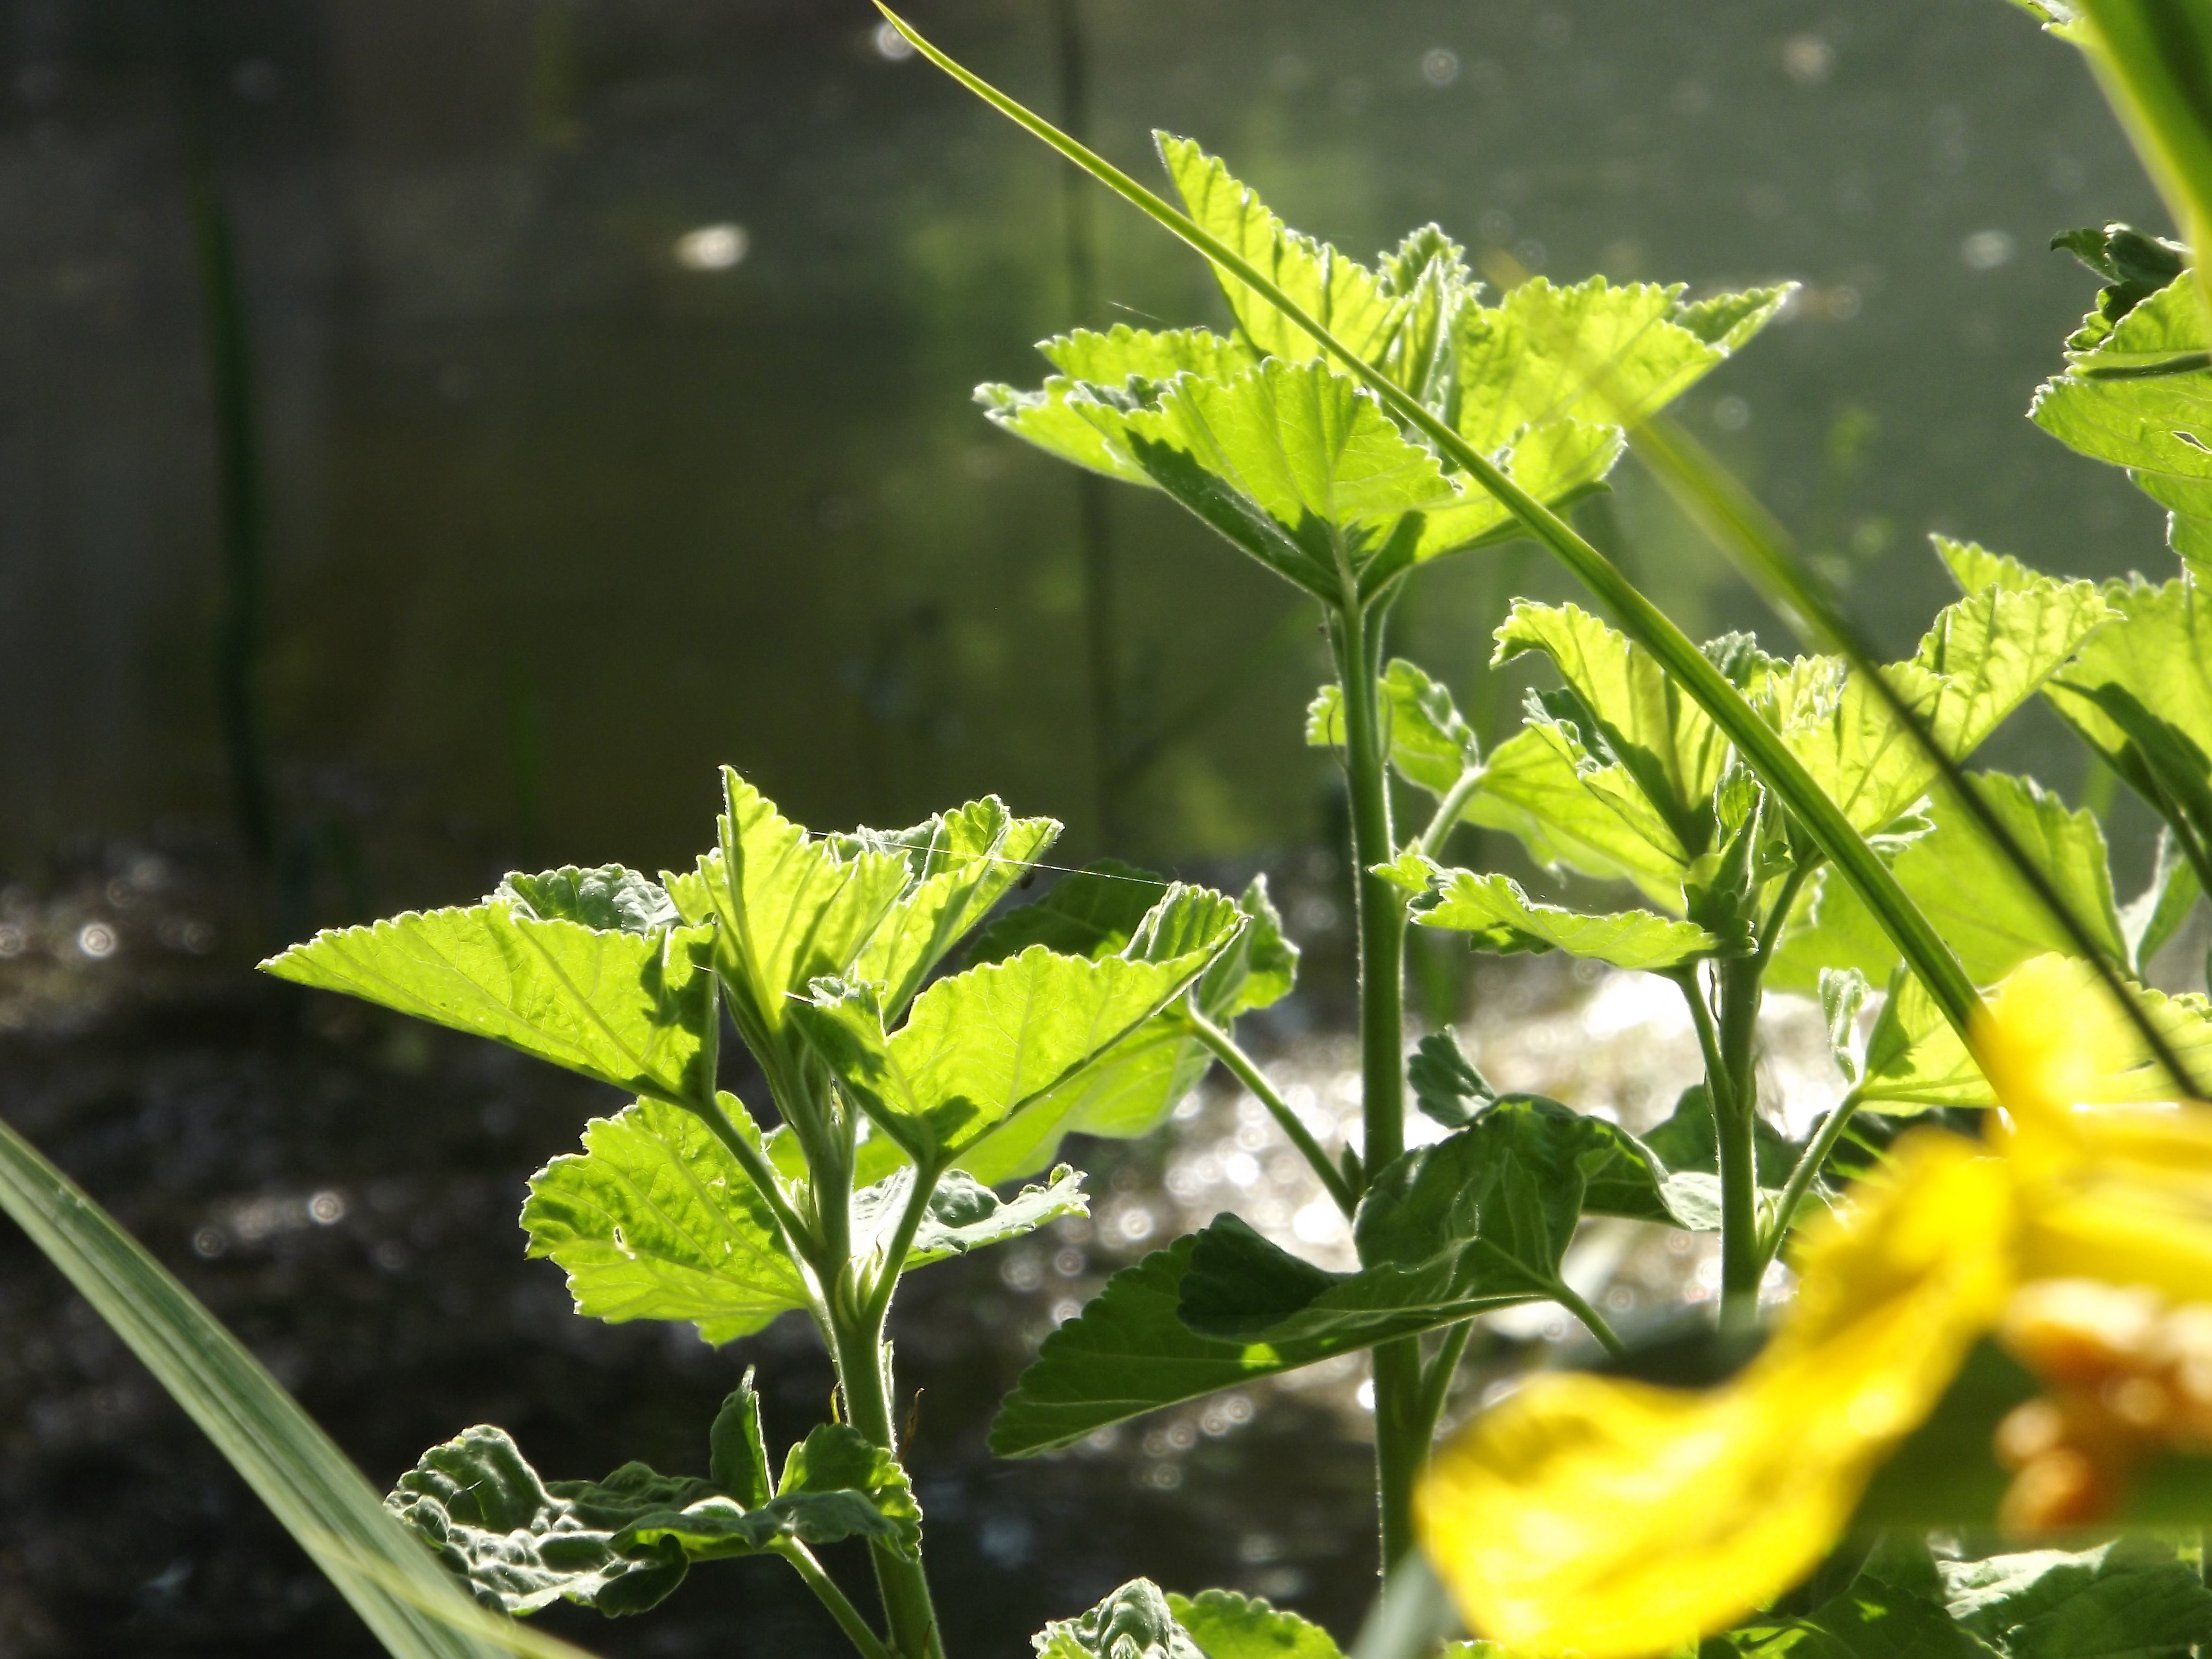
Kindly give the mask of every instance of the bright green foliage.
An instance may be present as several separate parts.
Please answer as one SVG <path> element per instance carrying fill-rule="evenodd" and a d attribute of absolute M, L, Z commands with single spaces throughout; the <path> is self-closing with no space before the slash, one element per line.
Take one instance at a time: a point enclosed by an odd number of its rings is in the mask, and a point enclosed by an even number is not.
<path fill-rule="evenodd" d="M 2067 371 L 2039 388 L 2030 414 L 2039 425 L 2079 453 L 2124 468 L 2140 489 L 2169 510 L 2168 541 L 2186 564 L 2201 568 L 2212 556 L 2212 453 L 2204 438 L 2212 429 L 2212 379 L 2203 372 L 2208 338 L 2202 296 L 2193 276 L 2183 276 L 2135 306 L 2106 331 L 2096 313 L 2084 325 L 2083 336 L 2094 342 L 2085 349 L 2069 349 Z"/>
<path fill-rule="evenodd" d="M 979 1146 L 987 1136 L 1151 1018 L 1199 977 L 1246 920 L 1223 896 L 1177 885 L 1148 914 L 1122 952 L 1093 960 L 1056 954 L 1042 945 L 938 981 L 915 1000 L 909 1019 L 895 1033 L 887 1033 L 872 987 L 824 980 L 797 1017 L 831 1072 L 882 1131 L 932 1168 L 956 1158 L 981 1180 L 996 1180 L 1049 1152 L 1051 1143 L 1017 1130 L 994 1149 Z"/>
<path fill-rule="evenodd" d="M 641 1100 L 613 1117 L 592 1120 L 583 1133 L 584 1153 L 559 1156 L 532 1177 L 521 1218 L 532 1256 L 551 1256 L 567 1273 L 578 1313 L 617 1322 L 643 1317 L 695 1322 L 704 1340 L 719 1345 L 762 1328 L 783 1311 L 809 1304 L 805 1281 L 781 1242 L 766 1200 L 699 1116 L 658 1102 Z M 740 1133 L 758 1139 L 750 1118 L 734 1097 L 725 1095 L 726 1115 Z"/>
<path fill-rule="evenodd" d="M 2112 328 L 2136 307 L 2171 284 L 2188 265 L 2188 250 L 2180 243 L 2142 233 L 2117 222 L 2098 228 L 2081 228 L 2062 233 L 2052 240 L 2053 248 L 2063 248 L 2110 284 L 2100 293 L 2097 307 L 2066 343 L 2069 349 L 2079 352 L 2091 349 L 2108 336 Z"/>
<path fill-rule="evenodd" d="M 495 1041 L 629 1091 L 678 1101 L 697 1101 L 710 1094 L 716 1052 L 713 976 L 707 965 L 713 930 L 672 926 L 665 894 L 628 871 L 564 872 L 511 878 L 501 892 L 474 907 L 410 913 L 369 926 L 326 931 L 263 963 L 266 971 L 297 983 L 353 994 L 408 1014 Z M 612 924 L 592 926 L 562 913 L 570 907 Z M 647 914 L 663 918 L 647 933 L 634 925 Z M 550 907 L 541 917 L 532 898 Z"/>
<path fill-rule="evenodd" d="M 1094 1062 L 1050 1090 L 990 1138 L 965 1164 L 992 1179 L 1037 1168 L 1066 1133 L 1077 1132 L 1121 1139 L 1146 1133 L 1198 1083 L 1212 1062 L 1177 999 Z M 1105 860 L 1064 878 L 1042 902 L 1008 912 L 978 937 L 970 958 L 978 964 L 997 962 L 1035 944 L 1062 954 L 1098 959 L 1126 951 L 1151 910 L 1170 890 L 1166 880 L 1117 861 Z M 1246 922 L 1200 978 L 1194 992 L 1199 1012 L 1220 1026 L 1286 996 L 1294 982 L 1298 952 L 1285 939 L 1263 878 L 1256 878 L 1237 903 Z"/>
<path fill-rule="evenodd" d="M 783 1247 L 766 1202 L 727 1150 L 696 1115 L 653 1102 L 641 1101 L 611 1119 L 594 1119 L 585 1132 L 585 1152 L 557 1158 L 534 1176 L 522 1216 L 532 1256 L 550 1256 L 567 1272 L 577 1313 L 617 1322 L 640 1318 L 692 1321 L 705 1340 L 719 1346 L 759 1329 L 785 1311 L 811 1306 L 806 1281 Z M 905 1270 L 1019 1236 L 1061 1216 L 1084 1212 L 1079 1176 L 1062 1167 L 1046 1187 L 1030 1187 L 1006 1200 L 957 1173 L 940 1180 L 904 1264 Z M 851 1205 L 856 1249 L 864 1253 L 890 1229 L 911 1183 L 911 1169 L 893 1173 L 854 1194 Z M 757 1137 L 750 1117 L 732 1096 L 722 1096 L 726 1116 L 741 1135 Z M 788 1182 L 785 1194 L 803 1213 L 810 1203 L 804 1177 Z"/>
<path fill-rule="evenodd" d="M 1940 928 L 1977 984 L 1992 985 L 2021 963 L 2046 952 L 2071 953 L 2069 937 L 1961 805 L 1940 802 L 1933 830 L 1910 842 L 1892 866 L 1906 891 Z M 1973 780 L 1978 793 L 2107 953 L 2124 964 L 2134 961 L 2114 897 L 2103 830 L 2089 811 L 2071 810 L 2030 779 L 1985 773 Z M 1832 878 L 1803 924 L 1787 935 L 1777 955 L 1770 981 L 1779 988 L 1812 991 L 1824 969 L 1856 969 L 1870 982 L 1884 982 L 1901 957 L 1854 893 Z"/>
<path fill-rule="evenodd" d="M 1223 1589 L 1208 1589 L 1192 1598 L 1170 1593 L 1165 1601 L 1174 1617 L 1209 1659 L 1341 1659 L 1340 1649 L 1325 1630 L 1291 1612 L 1273 1607 L 1267 1601 Z"/>
<path fill-rule="evenodd" d="M 1190 140 L 1157 132 L 1154 139 L 1162 160 L 1192 217 L 1250 262 L 1358 356 L 1372 359 L 1382 354 L 1405 322 L 1407 303 L 1389 275 L 1371 270 L 1322 243 L 1288 228 L 1249 188 L 1231 176 L 1224 164 Z M 1241 333 L 1257 351 L 1294 364 L 1317 360 L 1322 350 L 1306 333 L 1239 279 L 1216 268 Z"/>
<path fill-rule="evenodd" d="M 1551 869 L 1569 869 L 1597 878 L 1630 880 L 1652 902 L 1676 910 L 1681 907 L 1682 860 L 1663 844 L 1674 839 L 1663 833 L 1656 844 L 1643 826 L 1661 822 L 1650 811 L 1625 815 L 1613 800 L 1585 787 L 1579 759 L 1586 753 L 1574 728 L 1547 714 L 1493 749 L 1484 767 L 1482 781 L 1464 812 L 1467 821 L 1514 834 L 1534 861 Z"/>
<path fill-rule="evenodd" d="M 1601 276 L 1564 288 L 1538 276 L 1511 289 L 1495 307 L 1470 309 L 1460 343 L 1458 430 L 1486 453 L 1514 441 L 1524 428 L 1574 417 L 1596 425 L 1632 425 L 1666 406 L 1722 362 L 1771 319 L 1789 292 L 1782 286 L 1724 295 L 1692 306 L 1681 303 L 1682 286 L 1638 283 L 1615 287 Z"/>
<path fill-rule="evenodd" d="M 975 398 L 994 423 L 1065 460 L 1127 483 L 1148 485 L 1152 482 L 1140 465 L 1110 444 L 1107 434 L 1070 401 L 1072 393 L 1094 402 L 1085 384 L 1146 398 L 1151 386 L 1188 371 L 1208 379 L 1225 380 L 1253 366 L 1258 359 L 1239 342 L 1199 329 L 1153 332 L 1119 325 L 1105 334 L 1080 331 L 1042 343 L 1038 349 L 1060 370 L 1036 392 L 1023 392 L 1001 384 L 979 386 Z"/>
<path fill-rule="evenodd" d="M 1413 921 L 1420 926 L 1468 933 L 1473 948 L 1500 954 L 1554 949 L 1624 969 L 1664 972 L 1718 952 L 1723 942 L 1699 925 L 1640 911 L 1593 915 L 1531 900 L 1516 882 L 1500 875 L 1443 868 L 1410 853 L 1383 872 L 1414 896 L 1410 907 Z"/>
<path fill-rule="evenodd" d="M 1886 669 L 1887 678 L 1948 756 L 1962 760 L 2042 685 L 2112 615 L 2092 584 L 2038 579 L 2024 587 L 1984 587 L 1941 611 L 1912 659 Z M 1830 659 L 1801 659 L 1768 678 L 1764 691 L 1784 739 L 1814 777 L 1863 831 L 1881 830 L 1908 809 L 1937 777 L 1937 768 L 1876 692 Z"/>
<path fill-rule="evenodd" d="M 1380 679 L 1387 749 L 1392 766 L 1404 780 L 1442 798 L 1480 763 L 1479 743 L 1444 687 L 1408 660 L 1400 659 L 1390 661 Z M 1305 738 L 1309 746 L 1342 749 L 1345 744 L 1341 690 L 1333 683 L 1322 687 L 1308 708 Z"/>
<path fill-rule="evenodd" d="M 910 1556 L 919 1548 L 921 1516 L 905 1478 L 890 1455 L 842 1424 L 820 1424 L 791 1451 L 774 1497 L 765 1495 L 764 1468 L 725 1456 L 726 1442 L 738 1438 L 761 1452 L 757 1403 L 749 1376 L 725 1403 L 714 1428 L 717 1472 L 739 1477 L 744 1489 L 734 1492 L 710 1480 L 660 1475 L 641 1462 L 625 1464 L 602 1480 L 544 1481 L 503 1431 L 482 1425 L 428 1450 L 386 1502 L 485 1602 L 511 1613 L 529 1613 L 564 1597 L 614 1616 L 644 1611 L 678 1588 L 693 1562 L 760 1553 L 794 1541 L 810 1546 L 859 1536 Z"/>
<path fill-rule="evenodd" d="M 1120 1587 L 1093 1608 L 1074 1619 L 1053 1622 L 1031 1639 L 1039 1659 L 1207 1659 L 1177 1621 L 1160 1589 L 1150 1581 L 1139 1578 Z"/>

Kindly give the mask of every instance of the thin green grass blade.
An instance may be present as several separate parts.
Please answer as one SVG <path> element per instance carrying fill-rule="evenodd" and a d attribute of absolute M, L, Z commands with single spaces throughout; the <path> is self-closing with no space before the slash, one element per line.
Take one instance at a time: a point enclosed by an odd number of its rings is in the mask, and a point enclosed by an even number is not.
<path fill-rule="evenodd" d="M 245 1347 L 139 1243 L 13 1128 L 0 1121 L 0 1204 L 193 1419 L 338 1589 L 394 1659 L 487 1659 L 508 1652 L 574 1659 L 579 1651 L 530 1634 L 484 1612 L 449 1579 L 429 1551 L 392 1516 L 358 1469 Z"/>
<path fill-rule="evenodd" d="M 2083 958 L 2092 963 L 2112 997 L 2142 1036 L 2151 1054 L 2189 1094 L 2203 1098 L 2203 1088 L 2142 1005 L 2122 969 L 2100 944 L 2095 932 L 2069 902 L 1967 776 L 1892 686 L 1867 638 L 1797 554 L 1788 532 L 1732 473 L 1675 422 L 1661 415 L 1635 426 L 1631 439 L 1636 455 L 1794 629 L 1817 648 L 1834 649 L 1871 684 L 1951 787 L 1951 792 Z"/>
<path fill-rule="evenodd" d="M 1952 1024 L 1964 1035 L 1981 1005 L 1978 991 L 1948 946 L 1871 848 L 1780 739 L 1694 643 L 1595 548 L 1385 374 L 1346 347 L 1249 261 L 1115 167 L 957 63 L 878 0 L 878 9 L 922 55 L 977 96 L 1047 143 L 1267 299 L 1370 389 L 1398 417 L 1421 431 L 1445 456 L 1503 504 L 1616 617 L 1625 631 L 1650 651 L 1723 730 L 1770 790 L 1792 811 L 1893 939 Z"/>

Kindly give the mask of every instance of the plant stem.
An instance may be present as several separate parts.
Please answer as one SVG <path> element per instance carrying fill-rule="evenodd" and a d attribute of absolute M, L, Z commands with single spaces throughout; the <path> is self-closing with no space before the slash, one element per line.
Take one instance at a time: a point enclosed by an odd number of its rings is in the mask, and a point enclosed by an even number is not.
<path fill-rule="evenodd" d="M 888 1650 L 803 1542 L 793 1538 L 774 1547 L 794 1568 L 865 1659 L 891 1659 Z"/>
<path fill-rule="evenodd" d="M 1307 1162 L 1344 1215 L 1350 1218 L 1358 1206 L 1358 1195 L 1301 1120 L 1233 1037 L 1200 1013 L 1194 1004 L 1185 1010 L 1196 1035 L 1267 1109 Z"/>
<path fill-rule="evenodd" d="M 887 1389 L 881 1322 L 833 1300 L 833 1353 L 848 1424 L 872 1443 L 897 1455 L 897 1445 Z M 888 1546 L 878 1542 L 870 1547 L 894 1650 L 898 1659 L 938 1659 L 942 1651 L 928 1582 L 920 1559 L 906 1559 Z"/>
<path fill-rule="evenodd" d="M 1370 871 L 1395 855 L 1368 617 L 1349 593 L 1332 621 L 1344 712 L 1358 931 L 1363 1131 L 1362 1161 L 1370 1172 L 1380 1170 L 1403 1154 L 1403 969 L 1405 909 L 1396 890 Z M 1403 1338 L 1376 1346 L 1372 1358 L 1382 1570 L 1385 1575 L 1413 1547 L 1411 1495 L 1429 1448 L 1422 1418 L 1421 1363 L 1418 1338 Z"/>
<path fill-rule="evenodd" d="M 1728 1086 L 1725 1104 L 1717 1094 L 1714 1100 L 1723 1213 L 1720 1323 L 1723 1329 L 1744 1328 L 1756 1322 L 1759 1282 L 1765 1263 L 1761 1253 L 1756 1162 L 1757 1092 L 1753 1046 L 1762 991 L 1764 960 L 1755 956 L 1723 960 L 1714 964 L 1720 1000 L 1718 1047 Z"/>
<path fill-rule="evenodd" d="M 1614 1358 L 1626 1356 L 1627 1347 L 1610 1326 L 1583 1297 L 1560 1279 L 1551 1285 L 1551 1297 L 1582 1322 Z"/>
<path fill-rule="evenodd" d="M 884 1250 L 878 1282 L 868 1290 L 868 1299 L 863 1310 L 863 1316 L 881 1328 L 918 1227 L 926 1212 L 942 1171 L 933 1164 L 915 1166 L 915 1180 L 891 1238 Z"/>
<path fill-rule="evenodd" d="M 1468 803 L 1482 782 L 1486 769 L 1479 765 L 1469 767 L 1443 798 L 1419 842 L 1420 853 L 1432 860 L 1439 857 L 1453 830 L 1457 825 Z"/>
<path fill-rule="evenodd" d="M 1796 1211 L 1859 1104 L 1859 1095 L 1855 1090 L 1829 1114 L 1799 1158 L 1778 1200 L 1761 1247 L 1762 1267 L 1775 1258 L 1786 1238 Z"/>

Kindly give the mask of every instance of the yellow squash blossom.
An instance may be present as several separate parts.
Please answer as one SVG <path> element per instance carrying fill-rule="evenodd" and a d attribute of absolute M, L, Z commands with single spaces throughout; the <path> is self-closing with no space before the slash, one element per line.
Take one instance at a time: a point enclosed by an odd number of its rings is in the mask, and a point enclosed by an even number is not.
<path fill-rule="evenodd" d="M 2002 1518 L 2017 1526 L 2090 1518 L 2142 1447 L 2212 1441 L 2212 1109 L 2124 1103 L 2161 1080 L 2081 965 L 2049 957 L 2018 969 L 1995 1001 L 1973 1046 L 2003 1104 L 1983 1144 L 1929 1127 L 1901 1137 L 1884 1172 L 1856 1188 L 1846 1212 L 1806 1225 L 1795 1255 L 1800 1289 L 1787 1320 L 1756 1358 L 1727 1384 L 1697 1391 L 1570 1372 L 1537 1376 L 1442 1451 L 1417 1500 L 1424 1545 L 1476 1633 L 1512 1647 L 1633 1659 L 1729 1626 L 1805 1577 L 1838 1542 L 1876 1468 L 1926 1418 L 1981 1336 L 1996 1333 L 2052 1393 L 2005 1420 L 1993 1450 L 2018 1471 Z"/>

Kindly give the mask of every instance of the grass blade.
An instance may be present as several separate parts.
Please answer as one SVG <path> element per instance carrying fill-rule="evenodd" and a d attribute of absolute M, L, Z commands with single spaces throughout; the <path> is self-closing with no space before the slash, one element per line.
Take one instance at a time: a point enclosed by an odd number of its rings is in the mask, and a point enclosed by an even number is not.
<path fill-rule="evenodd" d="M 1797 818 L 1884 927 L 1962 1037 L 1982 1006 L 1978 993 L 1953 953 L 1876 854 L 1779 738 L 1692 641 L 1595 548 L 1387 375 L 1348 348 L 1249 261 L 1130 176 L 962 66 L 877 0 L 878 8 L 921 54 L 977 96 L 1054 149 L 1267 299 L 1515 515 L 1617 617 L 1625 631 L 1652 653 L 1733 742 L 1759 777 Z"/>
<path fill-rule="evenodd" d="M 233 1334 L 140 1244 L 10 1126 L 0 1121 L 0 1204 L 194 1419 L 396 1659 L 488 1659 L 502 1653 L 575 1656 L 578 1650 L 531 1635 L 483 1610 L 447 1577 L 431 1553 L 391 1515 L 359 1470 Z"/>

